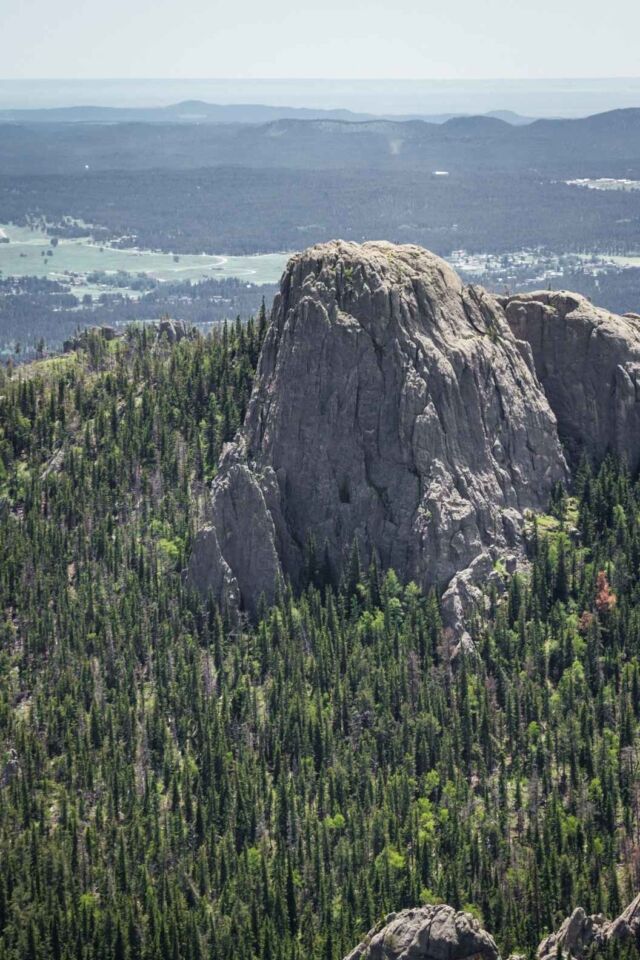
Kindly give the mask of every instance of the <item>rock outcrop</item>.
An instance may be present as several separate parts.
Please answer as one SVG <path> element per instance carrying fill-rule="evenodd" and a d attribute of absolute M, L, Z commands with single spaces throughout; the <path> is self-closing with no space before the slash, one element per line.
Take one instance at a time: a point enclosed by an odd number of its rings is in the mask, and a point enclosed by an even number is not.
<path fill-rule="evenodd" d="M 587 956 L 592 956 L 612 941 L 640 944 L 640 893 L 617 919 L 608 922 L 602 914 L 587 915 L 583 908 L 579 907 L 574 910 L 570 917 L 566 918 L 558 930 L 544 939 L 538 948 L 537 955 L 538 960 L 555 960 L 559 957 L 572 958 L 579 960 Z"/>
<path fill-rule="evenodd" d="M 197 328 L 183 320 L 179 320 L 167 318 L 164 318 L 157 321 L 153 321 L 149 326 L 153 326 L 157 332 L 159 337 L 165 336 L 170 343 L 175 343 L 187 338 L 194 338 L 197 334 Z"/>
<path fill-rule="evenodd" d="M 558 930 L 552 933 L 544 939 L 538 948 L 536 956 L 540 960 L 556 960 L 560 957 L 582 958 L 586 953 L 600 946 L 604 945 L 606 921 L 602 914 L 587 915 L 582 907 L 578 907 L 567 917 Z"/>
<path fill-rule="evenodd" d="M 456 911 L 448 905 L 436 905 L 404 910 L 396 914 L 392 914 L 369 932 L 365 938 L 344 960 L 498 960 L 498 950 L 493 939 L 470 914 Z"/>
<path fill-rule="evenodd" d="M 148 333 L 152 333 L 159 339 L 164 338 L 170 344 L 174 344 L 186 338 L 193 339 L 199 335 L 197 327 L 183 320 L 173 319 L 166 317 L 156 320 L 141 321 L 140 325 L 145 327 Z M 124 338 L 131 324 L 126 323 L 116 327 L 108 325 L 93 326 L 85 328 L 72 337 L 63 342 L 63 352 L 67 353 L 86 347 L 89 336 L 97 336 L 108 342 Z"/>
<path fill-rule="evenodd" d="M 608 926 L 606 930 L 607 939 L 613 939 L 624 942 L 633 940 L 636 944 L 640 945 L 640 895 L 639 893 L 618 918 L 612 921 Z"/>
<path fill-rule="evenodd" d="M 245 422 L 235 441 L 225 450 L 213 488 L 210 521 L 197 539 L 188 572 L 194 585 L 253 610 L 261 593 L 269 598 L 280 573 L 298 582 L 306 544 L 311 536 L 337 574 L 354 539 L 365 557 L 375 550 L 383 567 L 394 567 L 401 577 L 444 589 L 454 576 L 474 563 L 483 571 L 497 551 L 518 550 L 523 510 L 546 508 L 552 485 L 567 475 L 554 417 L 537 379 L 525 361 L 497 301 L 480 288 L 465 286 L 446 262 L 420 248 L 379 242 L 360 245 L 338 241 L 311 248 L 290 260 L 275 301 Z"/>
<path fill-rule="evenodd" d="M 499 953 L 494 940 L 471 914 L 456 911 L 449 905 L 434 905 L 404 910 L 388 916 L 368 933 L 362 941 L 344 960 L 499 960 Z M 588 916 L 580 906 L 566 919 L 558 930 L 544 939 L 537 950 L 537 960 L 583 960 L 597 956 L 599 951 L 614 940 L 623 943 L 640 945 L 640 893 L 618 918 L 609 922 L 601 914 Z M 508 960 L 521 960 L 520 956 L 513 954 Z"/>
<path fill-rule="evenodd" d="M 640 319 L 632 314 L 618 316 L 596 307 L 580 295 L 566 292 L 535 292 L 500 299 L 514 336 L 529 345 L 535 370 L 557 419 L 559 434 L 571 459 L 575 462 L 583 451 L 597 461 L 609 452 L 625 457 L 633 472 L 640 466 Z"/>

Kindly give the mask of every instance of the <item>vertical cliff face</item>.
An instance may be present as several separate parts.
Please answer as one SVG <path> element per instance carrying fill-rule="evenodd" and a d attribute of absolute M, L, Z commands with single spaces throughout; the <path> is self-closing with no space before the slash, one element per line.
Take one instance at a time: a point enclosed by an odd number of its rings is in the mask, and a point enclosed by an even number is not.
<path fill-rule="evenodd" d="M 308 250 L 289 261 L 273 311 L 245 423 L 236 441 L 227 449 L 213 487 L 211 524 L 199 536 L 190 566 L 192 580 L 200 587 L 253 608 L 261 591 L 269 596 L 280 571 L 296 581 L 302 568 L 305 544 L 311 535 L 337 571 L 355 538 L 365 554 L 375 549 L 382 564 L 425 586 L 442 586 L 484 553 L 517 545 L 523 509 L 546 507 L 552 483 L 565 478 L 566 468 L 552 412 L 534 374 L 523 359 L 498 303 L 481 289 L 464 286 L 447 264 L 421 248 L 383 243 L 354 244 L 334 241 Z"/>
<path fill-rule="evenodd" d="M 626 458 L 633 472 L 640 466 L 640 318 L 634 315 L 618 316 L 596 307 L 579 294 L 560 292 L 536 292 L 501 299 L 511 329 L 516 337 L 530 345 L 536 372 L 558 421 L 559 433 L 574 463 L 583 451 L 598 461 L 609 451 Z"/>

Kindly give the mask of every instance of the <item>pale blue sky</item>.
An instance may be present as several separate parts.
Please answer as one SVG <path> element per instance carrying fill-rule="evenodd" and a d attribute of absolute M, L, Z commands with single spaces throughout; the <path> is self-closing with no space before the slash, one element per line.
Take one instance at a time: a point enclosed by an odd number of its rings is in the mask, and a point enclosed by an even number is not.
<path fill-rule="evenodd" d="M 195 77 L 348 77 L 353 78 L 640 77 L 640 1 L 627 0 L 431 0 L 269 0 L 99 0 L 0 0 L 0 74 L 3 78 L 62 77 Z"/>

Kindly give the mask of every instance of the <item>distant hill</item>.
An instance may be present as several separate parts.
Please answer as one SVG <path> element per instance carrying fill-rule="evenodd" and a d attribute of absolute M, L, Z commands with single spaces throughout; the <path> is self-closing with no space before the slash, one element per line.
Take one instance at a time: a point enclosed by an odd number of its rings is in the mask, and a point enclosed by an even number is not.
<path fill-rule="evenodd" d="M 516 126 L 525 125 L 534 122 L 535 118 L 521 115 L 511 110 L 496 110 L 488 112 L 487 116 L 494 117 Z"/>
<path fill-rule="evenodd" d="M 15 109 L 0 110 L 0 123 L 13 122 L 26 123 L 119 123 L 128 122 L 151 123 L 233 123 L 260 124 L 282 119 L 320 120 L 333 119 L 355 122 L 382 118 L 394 121 L 418 119 L 433 123 L 443 123 L 459 114 L 446 113 L 438 114 L 415 114 L 399 115 L 360 113 L 345 109 L 322 109 L 254 104 L 215 104 L 197 100 L 190 100 L 162 107 L 128 108 L 82 105 L 57 108 Z M 532 119 L 507 110 L 498 110 L 487 114 L 514 125 L 530 123 Z"/>
<path fill-rule="evenodd" d="M 73 173 L 88 170 L 191 169 L 235 165 L 247 167 L 314 169 L 400 170 L 473 172 L 480 170 L 538 171 L 556 177 L 615 176 L 611 163 L 640 160 L 640 109 L 624 109 L 580 119 L 538 120 L 518 127 L 496 116 L 454 117 L 438 124 L 419 120 L 391 120 L 376 118 L 358 122 L 327 114 L 319 118 L 284 117 L 265 123 L 188 123 L 164 113 L 165 122 L 11 122 L 0 125 L 0 173 Z M 196 116 L 198 104 L 181 105 L 181 116 Z"/>
<path fill-rule="evenodd" d="M 370 119 L 370 114 L 359 114 L 345 109 L 329 110 L 272 106 L 256 104 L 231 105 L 206 103 L 202 101 L 193 100 L 162 107 L 137 108 L 85 105 L 56 108 L 6 110 L 0 111 L 0 122 L 59 123 L 240 123 L 258 124 L 286 118 L 294 118 L 307 120 L 320 119 L 338 119 L 354 121 Z"/>

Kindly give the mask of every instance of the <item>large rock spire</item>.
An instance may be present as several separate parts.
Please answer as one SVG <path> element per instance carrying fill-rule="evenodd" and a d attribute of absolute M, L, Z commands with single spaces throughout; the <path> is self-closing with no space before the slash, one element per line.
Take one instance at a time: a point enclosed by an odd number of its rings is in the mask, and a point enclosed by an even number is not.
<path fill-rule="evenodd" d="M 523 358 L 498 302 L 480 288 L 466 286 L 443 260 L 418 247 L 378 242 L 358 244 L 337 241 L 310 248 L 289 261 L 274 306 L 245 423 L 234 443 L 225 452 L 213 487 L 211 522 L 197 540 L 190 568 L 192 580 L 201 588 L 253 609 L 261 592 L 270 596 L 279 573 L 298 581 L 305 543 L 311 535 L 337 571 L 355 538 L 364 555 L 376 550 L 381 564 L 426 587 L 445 588 L 454 575 L 482 556 L 517 547 L 523 510 L 545 508 L 552 485 L 567 475 L 554 417 L 535 375 Z"/>

